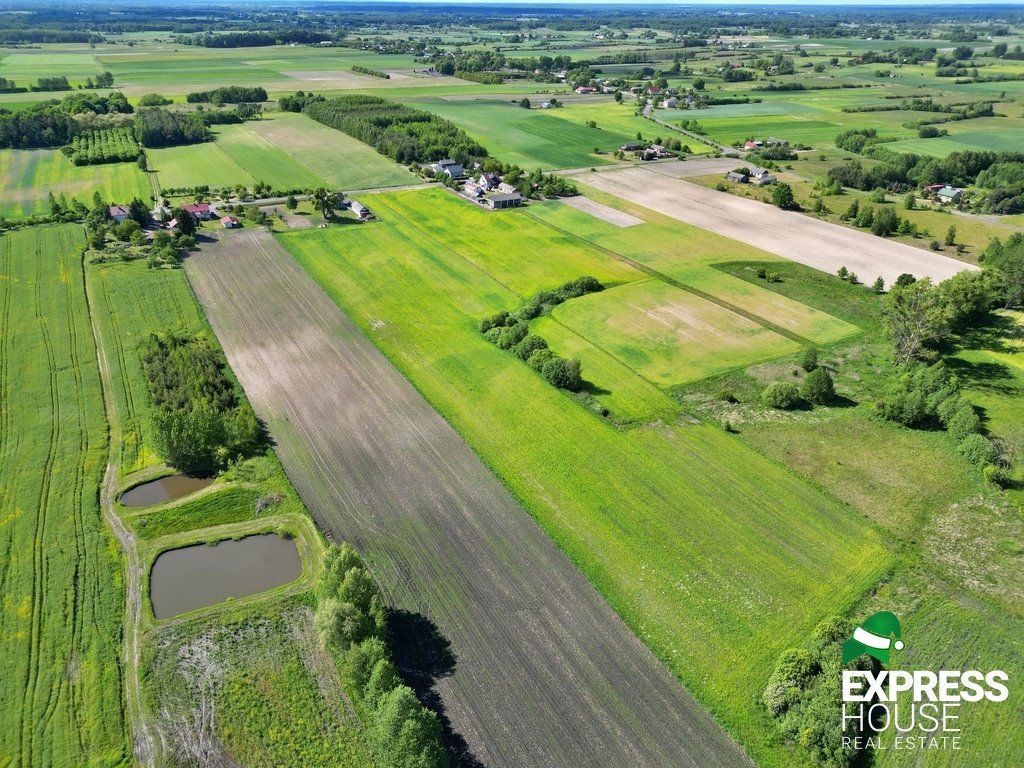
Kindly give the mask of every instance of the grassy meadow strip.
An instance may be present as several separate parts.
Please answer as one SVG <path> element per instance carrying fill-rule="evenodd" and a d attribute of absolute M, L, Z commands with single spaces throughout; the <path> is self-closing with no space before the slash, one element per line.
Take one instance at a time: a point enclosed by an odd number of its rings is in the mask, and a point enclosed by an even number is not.
<path fill-rule="evenodd" d="M 487 236 L 493 217 L 436 192 L 381 195 L 373 203 L 381 221 L 370 226 L 290 234 L 280 240 L 364 331 L 471 444 L 637 633 L 759 762 L 768 766 L 787 766 L 787 753 L 766 735 L 766 717 L 756 700 L 779 654 L 824 617 L 847 610 L 889 566 L 891 557 L 873 528 L 861 518 L 715 427 L 665 423 L 627 430 L 618 430 L 478 335 L 475 324 L 482 315 L 515 308 L 531 291 L 599 270 L 581 270 L 579 247 L 554 242 L 543 252 L 510 245 L 520 231 L 505 227 L 505 238 Z M 622 264 L 600 254 L 587 254 L 587 263 L 605 273 L 622 271 Z M 414 212 L 424 208 L 434 211 L 425 224 Z"/>
<path fill-rule="evenodd" d="M 0 323 L 3 329 L 0 351 L 0 440 L 5 481 L 0 486 L 0 584 L 3 594 L 0 628 L 4 650 L 0 657 L 0 754 L 14 765 L 125 765 L 131 756 L 122 709 L 119 637 L 123 598 L 116 545 L 105 529 L 96 498 L 107 449 L 102 395 L 84 288 L 81 255 L 84 238 L 79 226 L 22 229 L 0 236 Z"/>

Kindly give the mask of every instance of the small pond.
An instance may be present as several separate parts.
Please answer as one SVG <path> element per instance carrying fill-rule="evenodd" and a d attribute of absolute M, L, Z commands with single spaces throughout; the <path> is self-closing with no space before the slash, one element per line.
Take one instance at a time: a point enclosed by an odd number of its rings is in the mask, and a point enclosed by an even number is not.
<path fill-rule="evenodd" d="M 200 544 L 163 552 L 155 559 L 150 576 L 150 595 L 156 619 L 164 619 L 221 602 L 229 598 L 241 598 L 294 581 L 301 575 L 301 563 L 295 540 L 270 533 L 248 536 L 239 540 L 224 540 L 214 545 Z"/>
<path fill-rule="evenodd" d="M 209 486 L 214 482 L 214 478 L 201 478 L 182 475 L 171 475 L 141 484 L 130 489 L 121 495 L 120 502 L 127 507 L 145 507 L 181 498 Z"/>

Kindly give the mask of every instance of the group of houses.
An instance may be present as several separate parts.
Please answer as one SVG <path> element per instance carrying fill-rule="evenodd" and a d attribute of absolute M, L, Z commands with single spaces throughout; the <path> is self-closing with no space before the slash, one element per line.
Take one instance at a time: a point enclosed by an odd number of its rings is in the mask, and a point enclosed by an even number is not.
<path fill-rule="evenodd" d="M 465 183 L 462 191 L 463 195 L 488 208 L 494 210 L 518 207 L 522 204 L 522 195 L 514 186 L 502 181 L 501 176 L 496 172 L 481 172 L 478 178 L 469 178 Z"/>
<path fill-rule="evenodd" d="M 731 171 L 726 174 L 726 179 L 731 182 L 736 183 L 751 183 L 761 186 L 769 185 L 776 182 L 777 178 L 766 169 L 755 166 L 744 169 L 738 169 Z"/>

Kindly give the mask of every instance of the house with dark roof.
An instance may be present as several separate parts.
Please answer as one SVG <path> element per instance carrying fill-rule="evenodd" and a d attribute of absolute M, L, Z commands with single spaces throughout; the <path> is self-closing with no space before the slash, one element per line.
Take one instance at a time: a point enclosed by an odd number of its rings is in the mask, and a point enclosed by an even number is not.
<path fill-rule="evenodd" d="M 118 205 L 114 205 L 108 207 L 110 218 L 116 223 L 121 223 L 127 220 L 130 214 L 128 206 Z"/>
<path fill-rule="evenodd" d="M 350 210 L 357 215 L 359 219 L 365 221 L 373 218 L 372 212 L 362 204 L 357 201 L 352 200 Z"/>
<path fill-rule="evenodd" d="M 738 183 L 747 183 L 749 179 L 747 175 L 736 171 L 730 171 L 726 176 L 727 180 L 731 182 Z"/>

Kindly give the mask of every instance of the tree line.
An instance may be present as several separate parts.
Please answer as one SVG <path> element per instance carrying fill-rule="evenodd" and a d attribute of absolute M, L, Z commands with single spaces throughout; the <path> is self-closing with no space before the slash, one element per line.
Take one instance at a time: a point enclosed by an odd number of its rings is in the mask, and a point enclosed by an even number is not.
<path fill-rule="evenodd" d="M 264 87 L 226 86 L 207 91 L 190 92 L 186 96 L 186 102 L 191 103 L 211 103 L 218 105 L 225 103 L 262 102 L 267 101 L 268 95 Z"/>
<path fill-rule="evenodd" d="M 328 545 L 323 571 L 316 590 L 315 626 L 322 644 L 338 661 L 345 688 L 367 726 L 377 762 L 383 768 L 448 768 L 449 757 L 442 741 L 442 727 L 437 714 L 423 705 L 409 686 L 403 683 L 389 647 L 388 616 L 380 590 L 357 553 L 349 544 L 333 545 Z"/>
<path fill-rule="evenodd" d="M 169 464 L 186 473 L 210 473 L 234 460 L 255 455 L 266 449 L 266 436 L 251 407 L 237 398 L 232 384 L 225 374 L 222 357 L 204 337 L 152 333 L 142 349 L 143 370 L 148 384 L 158 451 Z"/>

